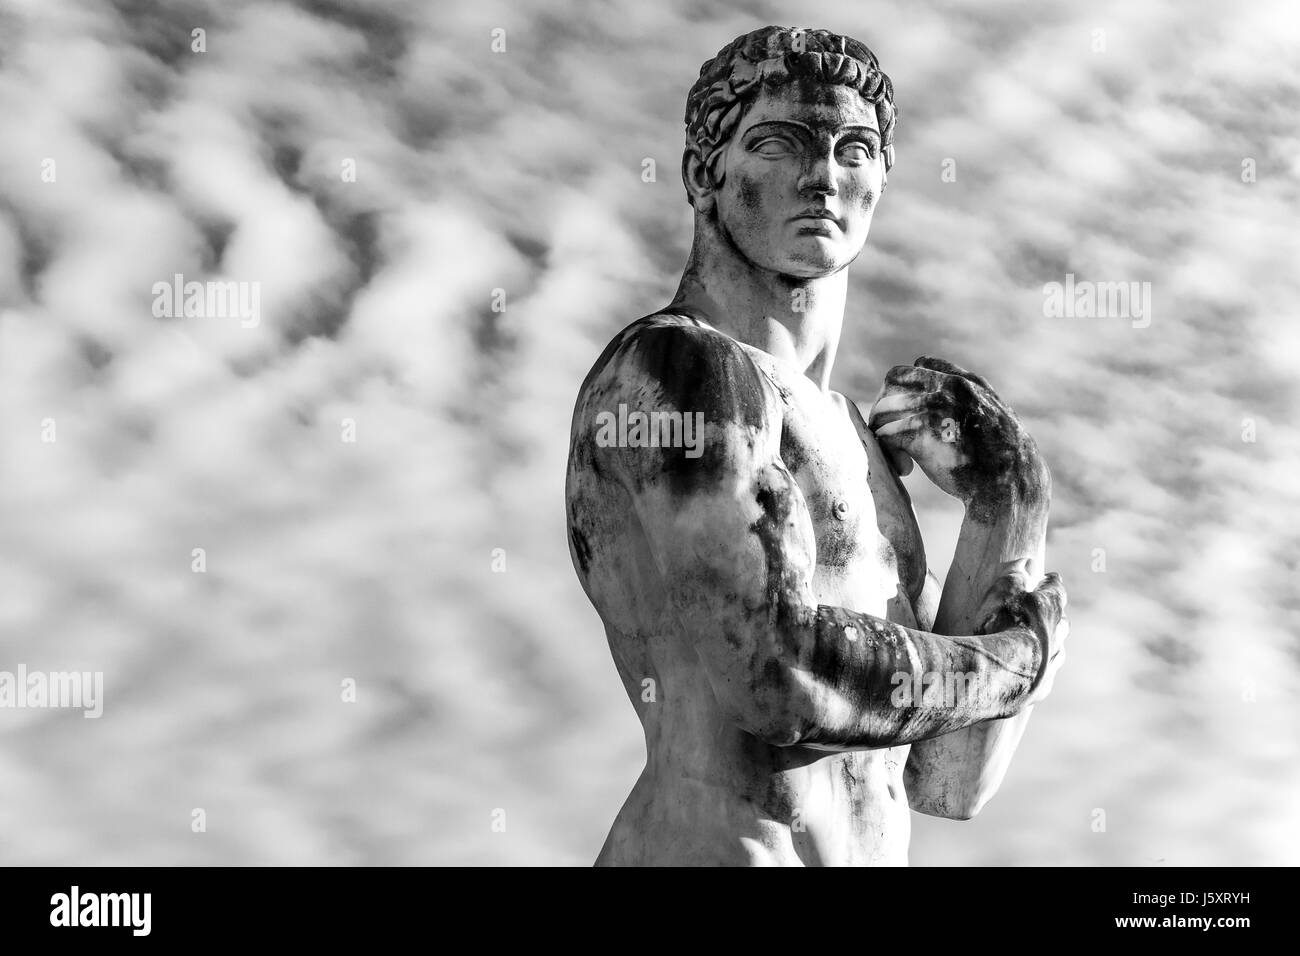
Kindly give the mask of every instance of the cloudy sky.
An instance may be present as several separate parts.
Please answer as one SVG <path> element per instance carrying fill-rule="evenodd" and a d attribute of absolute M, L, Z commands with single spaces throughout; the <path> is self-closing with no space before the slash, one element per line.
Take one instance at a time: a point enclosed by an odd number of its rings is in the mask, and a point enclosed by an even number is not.
<path fill-rule="evenodd" d="M 1035 717 L 1000 795 L 970 824 L 915 818 L 913 863 L 1279 864 L 1300 859 L 1300 554 L 1296 356 L 1300 355 L 1300 17 L 1287 2 L 1143 3 L 820 3 L 815 24 L 796 3 L 567 2 L 546 13 L 499 2 L 0 2 L 0 669 L 103 671 L 106 703 L 99 721 L 68 710 L 0 710 L 0 860 L 9 863 L 589 863 L 642 765 L 641 733 L 566 553 L 562 498 L 569 415 L 581 379 L 610 335 L 669 300 L 688 249 L 691 221 L 678 175 L 684 98 L 703 61 L 736 35 L 771 22 L 832 28 L 866 41 L 894 80 L 899 111 L 895 168 L 852 282 L 835 388 L 868 401 L 889 366 L 934 353 L 983 373 L 1020 412 L 1053 466 L 1056 488 L 1047 564 L 1063 573 L 1071 594 L 1071 659 Z M 1151 319 L 1045 317 L 1043 285 L 1070 275 L 1088 282 L 1150 282 Z M 260 318 L 155 315 L 153 283 L 185 279 L 260 283 Z M 917 472 L 910 478 L 935 568 L 945 570 L 959 515 Z"/>

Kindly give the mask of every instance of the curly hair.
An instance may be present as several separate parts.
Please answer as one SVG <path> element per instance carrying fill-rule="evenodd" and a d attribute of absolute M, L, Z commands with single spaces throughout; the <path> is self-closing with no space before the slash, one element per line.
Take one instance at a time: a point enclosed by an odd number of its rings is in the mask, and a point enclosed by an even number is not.
<path fill-rule="evenodd" d="M 880 69 L 876 56 L 860 41 L 824 30 L 766 26 L 735 39 L 701 67 L 700 76 L 691 89 L 687 99 L 685 117 L 687 146 L 695 145 L 714 183 L 722 182 L 716 174 L 716 162 L 733 135 L 744 112 L 763 88 L 775 86 L 808 76 L 826 84 L 840 85 L 856 89 L 866 102 L 875 105 L 886 174 L 894 163 L 893 137 L 896 118 L 891 79 Z"/>

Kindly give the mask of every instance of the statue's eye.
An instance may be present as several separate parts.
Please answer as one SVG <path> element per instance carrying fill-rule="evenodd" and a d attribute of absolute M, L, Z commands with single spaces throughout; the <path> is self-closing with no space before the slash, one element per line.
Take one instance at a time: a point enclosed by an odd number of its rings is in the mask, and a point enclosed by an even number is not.
<path fill-rule="evenodd" d="M 848 164 L 861 164 L 875 158 L 877 151 L 877 145 L 872 141 L 854 140 L 842 145 L 839 150 L 842 161 Z"/>
<path fill-rule="evenodd" d="M 791 151 L 789 143 L 780 137 L 769 137 L 759 142 L 753 147 L 753 151 L 759 155 L 770 157 L 778 157 L 788 155 Z"/>

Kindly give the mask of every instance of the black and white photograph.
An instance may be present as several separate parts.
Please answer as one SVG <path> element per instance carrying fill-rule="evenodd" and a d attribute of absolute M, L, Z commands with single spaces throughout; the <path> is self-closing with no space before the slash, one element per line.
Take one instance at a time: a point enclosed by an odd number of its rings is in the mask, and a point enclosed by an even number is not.
<path fill-rule="evenodd" d="M 1144 868 L 1119 904 L 1093 907 L 1100 923 L 1166 925 L 1240 934 L 1252 915 L 1244 883 L 1157 873 L 1160 868 L 1284 867 L 1300 859 L 1300 11 L 1284 0 L 992 3 L 404 0 L 0 0 L 0 865 L 86 869 L 26 920 L 149 935 L 148 894 L 109 906 L 117 868 L 514 868 L 806 866 Z"/>

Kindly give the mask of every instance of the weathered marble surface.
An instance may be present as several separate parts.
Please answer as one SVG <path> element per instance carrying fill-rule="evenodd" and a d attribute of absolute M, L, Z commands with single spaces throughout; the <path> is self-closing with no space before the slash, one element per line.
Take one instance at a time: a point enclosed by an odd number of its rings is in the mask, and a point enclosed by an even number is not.
<path fill-rule="evenodd" d="M 864 409 L 828 387 L 845 308 L 848 267 L 861 251 L 893 163 L 893 87 L 863 44 L 825 32 L 767 28 L 738 39 L 705 66 L 689 97 L 683 179 L 694 212 L 695 240 L 677 294 L 663 312 L 635 321 L 609 344 L 582 385 L 573 420 L 566 493 L 570 548 L 581 583 L 604 622 L 615 664 L 646 732 L 647 765 L 610 830 L 598 864 L 905 864 L 912 810 L 963 819 L 975 814 L 1001 782 L 1033 704 L 1045 696 L 1063 657 L 1065 592 L 1054 574 L 1040 580 L 1051 479 L 1031 437 L 984 379 L 939 359 L 891 369 L 874 404 Z M 954 561 L 940 597 L 900 474 L 913 465 L 967 507 Z"/>

